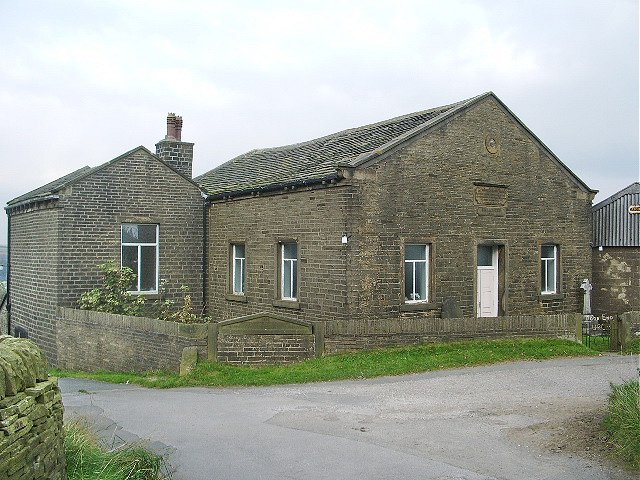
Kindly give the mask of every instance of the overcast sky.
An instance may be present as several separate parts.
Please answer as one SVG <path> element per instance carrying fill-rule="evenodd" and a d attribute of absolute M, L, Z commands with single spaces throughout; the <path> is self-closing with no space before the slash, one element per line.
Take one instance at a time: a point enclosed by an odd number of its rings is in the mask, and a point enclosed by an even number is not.
<path fill-rule="evenodd" d="M 214 1 L 150 0 L 58 1 L 4 0 L 0 16 L 0 145 L 0 204 L 83 166 L 97 166 L 141 144 L 155 152 L 154 144 L 165 136 L 167 111 L 184 116 L 183 140 L 195 143 L 194 175 L 202 173 L 249 149 L 289 144 L 408 113 L 461 100 L 491 90 L 571 169 L 592 188 L 600 190 L 598 202 L 639 178 L 638 125 L 638 0 L 512 0 Z M 0 214 L 0 245 L 6 241 L 6 218 Z"/>

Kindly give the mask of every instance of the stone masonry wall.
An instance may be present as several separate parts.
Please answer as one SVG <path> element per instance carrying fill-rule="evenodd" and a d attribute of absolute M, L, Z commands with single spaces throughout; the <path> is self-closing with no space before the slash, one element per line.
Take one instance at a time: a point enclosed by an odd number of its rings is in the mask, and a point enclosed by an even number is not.
<path fill-rule="evenodd" d="M 549 337 L 576 338 L 580 330 L 581 314 L 560 314 L 544 316 L 521 316 L 486 318 L 471 317 L 467 318 L 422 318 L 418 317 L 389 320 L 349 321 L 330 321 L 325 324 L 325 353 L 328 354 L 393 346 L 414 345 L 424 343 L 466 339 L 524 337 Z"/>
<path fill-rule="evenodd" d="M 136 149 L 111 162 L 64 191 L 59 201 L 60 213 L 60 306 L 75 308 L 81 294 L 102 284 L 102 276 L 96 265 L 112 260 L 121 261 L 121 223 L 140 223 L 159 224 L 159 278 L 165 281 L 164 298 L 174 300 L 182 299 L 181 285 L 186 285 L 190 290 L 196 312 L 202 308 L 202 288 L 203 200 L 197 187 L 162 163 L 151 157 L 146 150 Z"/>
<path fill-rule="evenodd" d="M 57 332 L 58 364 L 61 368 L 89 371 L 104 370 L 141 372 L 160 369 L 179 370 L 183 348 L 197 346 L 199 358 L 207 358 L 207 324 L 186 324 L 149 318 L 119 315 L 60 307 L 57 316 L 58 328 Z"/>
<path fill-rule="evenodd" d="M 186 177 L 190 179 L 192 178 L 192 172 L 193 150 L 194 144 L 191 143 L 165 139 L 156 144 L 156 154 L 176 170 Z"/>
<path fill-rule="evenodd" d="M 500 249 L 499 315 L 550 315 L 582 311 L 581 279 L 590 277 L 591 265 L 591 202 L 594 194 L 581 186 L 494 100 L 489 98 L 370 165 L 344 171 L 346 178 L 333 185 L 215 202 L 209 209 L 208 292 L 212 315 L 218 321 L 267 311 L 306 321 L 357 321 L 441 317 L 443 304 L 453 305 L 465 317 L 476 317 L 477 245 L 494 245 Z M 426 243 L 430 245 L 429 304 L 404 304 L 403 248 L 406 243 Z M 280 240 L 297 240 L 299 248 L 299 302 L 278 302 L 278 244 Z M 559 246 L 558 293 L 541 295 L 540 246 L 553 243 Z M 246 246 L 247 287 L 245 296 L 230 295 L 230 244 L 243 242 Z M 347 245 L 339 243 L 343 232 L 350 236 Z"/>
<path fill-rule="evenodd" d="M 146 150 L 139 148 L 113 160 L 59 193 L 59 200 L 11 212 L 11 326 L 22 328 L 45 352 L 51 364 L 57 365 L 56 338 L 56 306 L 76 307 L 81 294 L 102 285 L 102 275 L 97 266 L 108 261 L 121 262 L 121 223 L 147 223 L 159 225 L 159 277 L 164 284 L 163 298 L 176 301 L 182 298 L 181 286 L 188 286 L 196 311 L 200 311 L 203 303 L 202 295 L 203 201 L 199 188 L 150 155 Z"/>
<path fill-rule="evenodd" d="M 46 357 L 32 341 L 8 336 L 0 336 L 0 478 L 4 480 L 59 480 L 66 479 L 66 466 L 63 431 L 63 408 L 61 396 L 56 379 L 48 378 Z"/>
<path fill-rule="evenodd" d="M 640 247 L 605 247 L 603 251 L 593 250 L 593 271 L 592 309 L 595 315 L 612 315 L 630 311 L 640 311 Z"/>
<path fill-rule="evenodd" d="M 302 188 L 288 193 L 216 202 L 209 207 L 208 254 L 209 270 L 208 291 L 209 314 L 217 321 L 253 314 L 267 312 L 299 320 L 326 320 L 345 317 L 347 310 L 346 285 L 346 249 L 341 243 L 341 236 L 345 229 L 345 210 L 351 194 L 349 187 L 326 186 L 318 188 Z M 297 302 L 278 301 L 279 265 L 278 241 L 295 240 L 298 245 L 298 259 L 299 285 Z M 246 291 L 244 296 L 231 295 L 230 274 L 230 247 L 231 243 L 244 243 L 246 258 Z"/>
<path fill-rule="evenodd" d="M 234 364 L 277 364 L 290 363 L 314 357 L 314 336 L 310 334 L 267 335 L 220 334 L 218 338 L 217 355 L 217 361 Z"/>
<path fill-rule="evenodd" d="M 612 343 L 611 341 L 612 351 L 629 350 L 640 354 L 640 311 L 630 311 L 618 315 L 612 322 Z"/>
<path fill-rule="evenodd" d="M 21 328 L 27 331 L 28 335 L 46 354 L 50 363 L 56 364 L 56 353 L 55 338 L 56 332 L 55 313 L 58 302 L 60 280 L 59 267 L 60 263 L 59 232 L 60 209 L 54 207 L 54 203 L 12 214 L 11 219 L 10 295 L 12 328 Z"/>
<path fill-rule="evenodd" d="M 409 317 L 440 317 L 443 302 L 452 302 L 459 307 L 464 317 L 476 317 L 477 245 L 495 245 L 501 250 L 500 315 L 532 315 L 580 312 L 582 295 L 579 287 L 582 279 L 590 277 L 591 202 L 594 194 L 580 187 L 494 99 L 488 98 L 371 165 L 357 168 L 352 181 L 356 189 L 347 212 L 350 233 L 348 273 L 350 317 L 357 320 Z M 427 243 L 431 246 L 430 302 L 426 305 L 404 305 L 402 248 L 406 243 Z M 552 295 L 540 295 L 540 244 L 557 244 L 559 248 L 559 291 Z"/>

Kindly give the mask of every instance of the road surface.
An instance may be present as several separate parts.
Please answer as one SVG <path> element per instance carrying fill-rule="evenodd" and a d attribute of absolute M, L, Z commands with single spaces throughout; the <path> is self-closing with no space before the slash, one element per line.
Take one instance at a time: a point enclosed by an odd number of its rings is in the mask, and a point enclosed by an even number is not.
<path fill-rule="evenodd" d="M 376 379 L 256 388 L 193 388 L 158 390 L 128 385 L 114 385 L 76 379 L 60 379 L 67 420 L 84 416 L 109 444 L 143 441 L 169 457 L 175 480 L 249 479 L 440 479 L 474 480 L 503 479 L 552 480 L 599 479 L 627 480 L 634 476 L 593 456 L 599 447 L 597 435 L 580 438 L 581 428 L 588 428 L 604 410 L 610 382 L 621 383 L 636 376 L 636 358 L 628 356 L 608 355 L 597 357 L 513 363 Z"/>

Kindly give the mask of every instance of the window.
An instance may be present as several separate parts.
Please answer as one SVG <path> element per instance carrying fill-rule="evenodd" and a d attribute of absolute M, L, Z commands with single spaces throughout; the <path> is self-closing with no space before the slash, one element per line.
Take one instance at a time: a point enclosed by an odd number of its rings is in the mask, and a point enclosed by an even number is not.
<path fill-rule="evenodd" d="M 557 267 L 558 249 L 557 245 L 541 245 L 541 294 L 553 294 L 557 293 Z"/>
<path fill-rule="evenodd" d="M 405 302 L 409 303 L 428 302 L 428 256 L 429 246 L 425 244 L 406 244 L 405 249 L 404 269 L 405 277 Z"/>
<path fill-rule="evenodd" d="M 297 244 L 294 242 L 288 242 L 286 243 L 281 243 L 281 249 L 280 253 L 281 257 L 281 298 L 284 300 L 297 300 L 298 276 L 297 267 L 298 259 Z"/>
<path fill-rule="evenodd" d="M 245 244 L 232 244 L 232 293 L 238 295 L 244 295 L 246 282 L 246 269 Z"/>
<path fill-rule="evenodd" d="M 136 282 L 132 288 L 132 292 L 157 293 L 158 289 L 158 225 L 148 224 L 123 224 L 121 227 L 121 266 L 131 268 L 136 275 Z"/>

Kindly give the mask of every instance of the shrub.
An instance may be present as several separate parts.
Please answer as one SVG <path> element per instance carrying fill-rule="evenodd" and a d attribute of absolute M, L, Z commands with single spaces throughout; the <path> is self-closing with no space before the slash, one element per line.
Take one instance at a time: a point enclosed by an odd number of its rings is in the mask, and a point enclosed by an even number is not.
<path fill-rule="evenodd" d="M 125 267 L 120 268 L 115 262 L 111 261 L 97 266 L 102 272 L 104 279 L 103 286 L 82 294 L 79 303 L 81 309 L 118 314 L 137 316 L 143 314 L 144 298 L 141 296 L 132 295 L 129 291 L 135 283 L 136 276 L 132 269 Z"/>
<path fill-rule="evenodd" d="M 196 314 L 193 310 L 193 301 L 188 286 L 182 285 L 180 289 L 182 293 L 182 304 L 173 300 L 157 300 L 151 307 L 148 312 L 151 315 L 163 320 L 173 321 L 185 323 L 192 323 L 209 322 L 211 318 L 200 314 Z M 161 285 L 160 289 L 161 297 L 165 296 L 165 281 L 161 279 Z"/>

